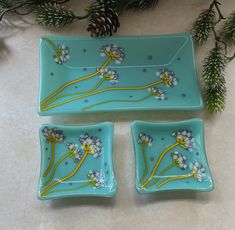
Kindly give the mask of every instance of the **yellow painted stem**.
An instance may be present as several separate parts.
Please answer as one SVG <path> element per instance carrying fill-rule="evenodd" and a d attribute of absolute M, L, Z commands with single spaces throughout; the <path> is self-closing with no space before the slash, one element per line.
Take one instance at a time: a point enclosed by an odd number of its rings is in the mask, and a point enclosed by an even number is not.
<path fill-rule="evenodd" d="M 150 175 L 147 179 L 147 180 L 144 181 L 142 185 L 142 187 L 145 187 L 152 179 L 154 175 L 158 168 L 161 161 L 167 152 L 168 152 L 180 144 L 176 143 L 172 145 L 165 149 L 160 155 Z"/>
<path fill-rule="evenodd" d="M 161 178 L 165 173 L 173 167 L 175 166 L 175 163 L 171 163 L 173 164 L 169 165 L 160 172 L 159 176 L 157 176 L 157 178 L 150 184 L 146 185 L 146 187 L 150 187 L 156 184 Z"/>
<path fill-rule="evenodd" d="M 74 176 L 76 173 L 78 171 L 85 160 L 88 154 L 88 152 L 85 152 L 82 158 L 74 170 L 68 175 L 57 181 L 56 181 L 48 186 L 42 191 L 40 193 L 41 197 L 42 196 L 49 190 L 58 184 Z"/>
<path fill-rule="evenodd" d="M 95 72 L 94 73 L 83 77 L 69 82 L 60 87 L 60 88 L 50 95 L 40 103 L 40 107 L 41 106 L 44 104 L 53 97 L 63 90 L 67 87 L 73 84 L 86 80 L 95 76 L 110 63 L 112 59 L 110 58 L 108 58 L 104 64 Z"/>
<path fill-rule="evenodd" d="M 94 104 L 90 105 L 91 106 L 87 106 L 82 109 L 84 111 L 100 105 L 109 103 L 118 102 L 139 102 L 143 101 L 152 96 L 151 94 L 149 95 L 148 95 L 143 98 L 135 100 L 109 100 Z"/>
<path fill-rule="evenodd" d="M 73 98 L 70 99 L 53 105 L 46 107 L 42 108 L 41 110 L 45 111 L 50 109 L 67 103 L 84 98 L 95 95 L 105 92 L 111 91 L 128 90 L 141 90 L 146 89 L 155 85 L 163 83 L 162 82 L 162 80 L 157 81 L 144 86 L 134 87 L 123 87 L 111 88 L 113 87 L 103 89 L 98 91 L 87 94 Z"/>
<path fill-rule="evenodd" d="M 55 148 L 55 144 L 53 141 L 51 144 L 51 157 L 49 165 L 43 175 L 43 177 L 46 177 L 49 173 L 52 167 L 54 162 Z"/>
<path fill-rule="evenodd" d="M 185 175 L 177 176 L 169 178 L 165 180 L 158 185 L 158 189 L 159 188 L 165 184 L 173 180 L 176 180 L 189 178 L 193 176 L 193 173 L 189 173 L 191 174 Z"/>
<path fill-rule="evenodd" d="M 71 94 L 66 94 L 58 95 L 50 100 L 42 106 L 42 108 L 47 106 L 51 104 L 57 100 L 64 97 L 67 97 L 79 94 L 83 94 L 91 92 L 97 89 L 97 87 L 98 89 L 100 85 L 102 85 L 105 80 L 104 78 L 100 80 L 95 86 L 88 90 L 79 92 L 69 93 Z"/>
<path fill-rule="evenodd" d="M 148 163 L 145 150 L 146 149 L 146 145 L 142 145 L 142 151 L 144 162 L 144 171 L 140 181 L 141 184 L 147 175 L 148 169 Z"/>
<path fill-rule="evenodd" d="M 46 194 L 47 195 L 54 193 L 61 192 L 72 191 L 84 188 L 90 185 L 90 182 L 89 182 L 85 183 L 85 184 L 74 188 L 70 188 L 57 190 L 48 191 Z"/>
<path fill-rule="evenodd" d="M 43 187 L 47 186 L 53 179 L 53 178 L 58 167 L 61 162 L 68 157 L 71 153 L 69 152 L 67 153 L 60 158 L 56 163 L 53 169 L 50 177 L 42 186 Z"/>

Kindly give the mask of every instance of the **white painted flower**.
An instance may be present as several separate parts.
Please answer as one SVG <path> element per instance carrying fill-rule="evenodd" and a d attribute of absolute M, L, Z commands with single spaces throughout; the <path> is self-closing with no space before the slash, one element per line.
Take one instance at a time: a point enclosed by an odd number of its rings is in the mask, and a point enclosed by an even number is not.
<path fill-rule="evenodd" d="M 140 144 L 147 145 L 151 146 L 153 141 L 153 138 L 151 136 L 141 132 L 140 134 L 139 132 L 138 143 Z"/>
<path fill-rule="evenodd" d="M 112 44 L 110 45 L 105 45 L 101 48 L 100 53 L 101 56 L 106 56 L 110 57 L 114 62 L 115 60 L 115 63 L 119 64 L 123 61 L 125 56 L 124 51 L 124 49 L 116 45 Z"/>
<path fill-rule="evenodd" d="M 101 172 L 97 170 L 89 170 L 88 175 L 87 175 L 89 183 L 96 189 L 96 188 L 100 188 L 104 187 L 104 178 Z"/>
<path fill-rule="evenodd" d="M 66 63 L 69 59 L 70 58 L 69 53 L 69 48 L 64 45 L 59 45 L 58 44 L 57 49 L 54 55 L 54 59 L 56 63 L 62 65 L 60 64 Z"/>
<path fill-rule="evenodd" d="M 101 155 L 102 147 L 102 143 L 101 139 L 96 137 L 90 136 L 87 133 L 83 135 L 80 135 L 80 139 L 79 137 L 80 142 L 82 145 L 82 147 L 86 153 L 93 155 L 96 158 L 100 156 Z"/>
<path fill-rule="evenodd" d="M 152 87 L 148 89 L 151 93 L 151 95 L 152 95 L 158 100 L 165 100 L 166 98 L 166 93 L 161 89 L 154 87 Z"/>
<path fill-rule="evenodd" d="M 176 142 L 182 147 L 187 150 L 192 151 L 195 144 L 195 141 L 192 135 L 192 131 L 188 130 L 181 129 L 181 130 L 172 133 L 172 136 L 176 137 Z"/>
<path fill-rule="evenodd" d="M 73 158 L 75 163 L 78 163 L 81 159 L 83 154 L 81 149 L 79 148 L 78 144 L 70 143 L 68 143 L 67 146 L 69 150 L 70 154 L 71 152 L 71 157 Z"/>
<path fill-rule="evenodd" d="M 106 80 L 110 81 L 111 84 L 116 84 L 118 81 L 119 76 L 117 72 L 117 71 L 109 69 L 110 68 L 105 68 L 101 70 L 100 71 L 100 77 L 105 79 Z M 98 68 L 97 70 L 99 70 Z"/>
<path fill-rule="evenodd" d="M 193 162 L 195 163 L 190 163 L 190 168 L 192 171 L 192 172 L 194 179 L 200 182 L 203 182 L 201 181 L 205 180 L 206 176 L 206 171 L 202 164 L 201 164 L 198 162 Z"/>
<path fill-rule="evenodd" d="M 177 151 L 175 151 L 171 153 L 171 156 L 174 163 L 177 167 L 183 170 L 185 170 L 187 168 L 187 164 L 186 163 L 187 157 Z"/>
<path fill-rule="evenodd" d="M 156 75 L 160 77 L 160 78 L 167 87 L 173 87 L 177 85 L 178 83 L 178 81 L 173 71 L 170 71 L 166 69 L 161 69 L 157 71 L 156 74 Z"/>
<path fill-rule="evenodd" d="M 60 130 L 56 128 L 52 128 L 52 129 L 46 126 L 42 129 L 43 136 L 46 138 L 47 143 L 48 142 L 55 143 L 62 142 L 64 141 L 65 137 L 62 130 Z"/>

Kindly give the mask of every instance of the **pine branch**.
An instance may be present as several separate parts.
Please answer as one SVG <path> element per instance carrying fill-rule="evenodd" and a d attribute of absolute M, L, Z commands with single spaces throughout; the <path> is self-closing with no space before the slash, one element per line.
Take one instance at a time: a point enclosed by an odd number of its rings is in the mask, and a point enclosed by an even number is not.
<path fill-rule="evenodd" d="M 32 12 L 36 6 L 47 3 L 51 3 L 51 4 L 55 3 L 62 4 L 69 1 L 70 0 L 19 0 L 15 1 L 5 0 L 0 0 L 0 22 L 6 14 L 12 12 L 10 13 L 15 13 L 19 15 L 24 15 L 28 14 Z M 23 10 L 23 12 L 20 11 Z"/>
<path fill-rule="evenodd" d="M 224 76 L 225 64 L 225 60 L 223 52 L 223 49 L 216 42 L 216 45 L 210 52 L 208 57 L 204 60 L 202 77 L 205 83 L 206 102 L 208 110 L 211 112 L 220 112 L 224 109 L 225 105 L 226 89 L 226 84 Z"/>
<path fill-rule="evenodd" d="M 211 34 L 213 30 L 213 28 L 215 24 L 215 18 L 216 14 L 213 8 L 211 7 L 208 9 L 204 10 L 200 13 L 198 17 L 195 21 L 192 28 L 192 32 L 194 40 L 197 44 L 202 44 L 206 42 L 208 38 Z"/>
<path fill-rule="evenodd" d="M 235 11 L 233 11 L 230 15 L 225 22 L 221 31 L 220 34 L 221 37 L 226 43 L 235 45 Z"/>
<path fill-rule="evenodd" d="M 36 20 L 40 25 L 52 28 L 60 28 L 65 26 L 66 25 L 70 24 L 75 21 L 80 20 L 87 18 L 87 15 L 82 17 L 78 16 L 75 15 L 72 10 L 68 9 L 67 9 L 63 6 L 57 3 L 46 3 L 40 5 L 36 7 L 34 11 L 34 15 Z"/>

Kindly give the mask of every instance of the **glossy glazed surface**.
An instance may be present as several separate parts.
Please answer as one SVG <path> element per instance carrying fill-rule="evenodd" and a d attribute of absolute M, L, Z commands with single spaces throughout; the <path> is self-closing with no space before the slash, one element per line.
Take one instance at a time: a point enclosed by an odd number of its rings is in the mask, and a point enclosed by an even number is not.
<path fill-rule="evenodd" d="M 99 39 L 95 39 L 87 37 L 67 37 L 49 36 L 41 38 L 40 49 L 40 87 L 39 106 L 38 111 L 40 115 L 47 115 L 107 111 L 140 110 L 197 110 L 202 109 L 203 104 L 195 72 L 194 53 L 191 35 L 185 33 L 181 34 L 154 36 L 141 36 L 119 37 Z"/>
<path fill-rule="evenodd" d="M 211 191 L 213 188 L 213 183 L 209 167 L 207 162 L 204 144 L 203 121 L 200 119 L 193 119 L 189 120 L 172 122 L 154 122 L 134 121 L 132 124 L 132 132 L 135 151 L 136 167 L 136 188 L 139 193 L 149 193 L 158 191 L 173 190 L 188 190 Z"/>
<path fill-rule="evenodd" d="M 41 164 L 40 177 L 38 189 L 38 197 L 41 199 L 52 199 L 64 197 L 87 196 L 113 196 L 116 191 L 116 182 L 113 171 L 112 152 L 113 128 L 112 123 L 107 122 L 99 124 L 86 126 L 64 126 L 52 124 L 42 125 L 39 132 L 41 147 Z"/>

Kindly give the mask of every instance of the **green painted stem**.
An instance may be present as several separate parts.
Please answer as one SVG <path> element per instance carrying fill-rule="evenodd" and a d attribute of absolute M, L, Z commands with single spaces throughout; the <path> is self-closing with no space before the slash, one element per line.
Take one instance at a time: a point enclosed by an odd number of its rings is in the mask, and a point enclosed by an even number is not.
<path fill-rule="evenodd" d="M 110 58 L 108 58 L 99 69 L 98 69 L 93 73 L 80 78 L 74 80 L 66 83 L 59 88 L 54 92 L 47 97 L 41 102 L 40 101 L 40 106 L 42 106 L 48 101 L 62 91 L 69 86 L 91 78 L 96 76 L 96 75 L 100 73 L 100 71 L 106 67 L 107 66 L 108 66 L 112 59 Z"/>
<path fill-rule="evenodd" d="M 156 184 L 161 178 L 161 176 L 162 176 L 169 170 L 176 165 L 174 164 L 176 163 L 171 163 L 173 164 L 169 165 L 164 169 L 160 172 L 159 176 L 157 176 L 157 177 L 151 184 L 147 185 L 146 184 L 146 188 L 150 187 Z"/>
<path fill-rule="evenodd" d="M 65 97 L 73 96 L 75 95 L 88 93 L 93 91 L 100 87 L 104 82 L 105 80 L 104 78 L 100 80 L 95 86 L 88 90 L 84 91 L 71 93 L 69 94 L 65 94 L 59 95 L 46 102 L 42 107 L 46 107 L 54 102 L 59 99 Z"/>
<path fill-rule="evenodd" d="M 140 180 L 140 182 L 141 184 L 147 175 L 148 169 L 148 163 L 145 148 L 146 150 L 146 145 L 143 144 L 142 147 L 142 151 L 144 163 L 144 171 L 142 176 Z"/>
<path fill-rule="evenodd" d="M 84 111 L 97 106 L 104 104 L 115 102 L 139 102 L 143 101 L 152 96 L 151 94 L 149 95 L 148 95 L 140 99 L 134 100 L 109 100 L 94 104 L 83 108 L 82 110 Z"/>
<path fill-rule="evenodd" d="M 43 40 L 44 40 L 56 51 L 57 51 L 57 47 L 56 43 L 49 39 L 44 37 Z"/>
<path fill-rule="evenodd" d="M 147 179 L 142 183 L 142 188 L 146 187 L 147 184 L 149 184 L 157 170 L 161 161 L 166 154 L 171 150 L 179 145 L 179 143 L 174 143 L 176 144 L 173 144 L 166 148 L 160 155 L 155 164 L 154 168 L 153 168 L 151 173 Z"/>
<path fill-rule="evenodd" d="M 59 184 L 74 176 L 80 168 L 84 162 L 89 153 L 87 152 L 85 152 L 82 158 L 79 162 L 75 169 L 68 175 L 62 178 L 57 181 L 54 182 L 43 189 L 44 190 L 40 192 L 40 196 L 42 196 L 46 193 L 52 188 L 58 184 Z"/>
<path fill-rule="evenodd" d="M 72 191 L 84 188 L 90 185 L 90 182 L 89 182 L 85 183 L 85 184 L 74 188 L 70 188 L 57 190 L 47 191 L 49 192 L 45 193 L 45 195 L 49 195 L 50 194 L 59 192 Z"/>
<path fill-rule="evenodd" d="M 158 189 L 159 188 L 165 184 L 173 180 L 177 180 L 189 178 L 193 176 L 195 174 L 191 173 L 187 175 L 185 175 L 177 176 L 169 178 L 165 180 L 158 185 Z"/>
<path fill-rule="evenodd" d="M 48 185 L 53 179 L 57 169 L 61 162 L 69 156 L 72 154 L 69 152 L 67 153 L 60 158 L 56 163 L 53 169 L 50 177 L 42 186 L 42 188 Z"/>
<path fill-rule="evenodd" d="M 55 153 L 55 144 L 53 141 L 51 144 L 51 157 L 50 162 L 47 168 L 43 174 L 43 177 L 46 177 L 49 173 L 52 167 L 54 162 L 54 159 L 55 155 L 54 157 Z"/>

